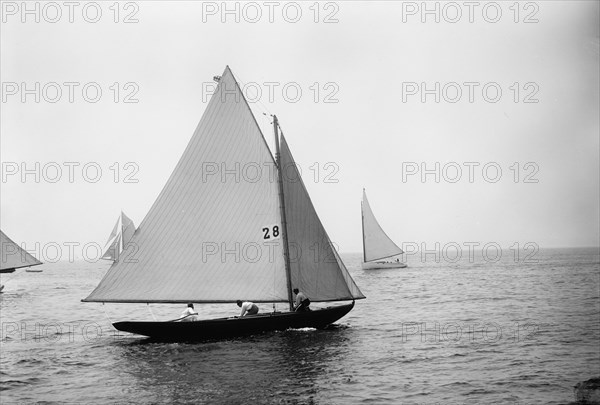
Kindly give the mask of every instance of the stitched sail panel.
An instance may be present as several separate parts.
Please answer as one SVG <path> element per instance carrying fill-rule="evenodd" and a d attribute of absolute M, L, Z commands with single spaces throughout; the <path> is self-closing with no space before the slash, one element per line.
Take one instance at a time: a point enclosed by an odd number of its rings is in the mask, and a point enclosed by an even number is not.
<path fill-rule="evenodd" d="M 131 238 L 124 251 L 97 287 L 84 301 L 110 302 L 234 302 L 239 299 L 256 301 L 287 302 L 288 297 L 281 238 L 279 234 L 280 224 L 277 177 L 274 172 L 274 161 L 247 103 L 230 70 L 226 68 L 200 122 L 178 164 L 149 212 Z"/>

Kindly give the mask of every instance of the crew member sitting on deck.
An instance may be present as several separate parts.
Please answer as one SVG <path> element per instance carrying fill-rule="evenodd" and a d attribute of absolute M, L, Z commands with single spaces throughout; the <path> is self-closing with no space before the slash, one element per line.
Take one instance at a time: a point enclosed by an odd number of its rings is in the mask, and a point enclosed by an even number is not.
<path fill-rule="evenodd" d="M 183 311 L 179 320 L 184 322 L 191 321 L 197 321 L 198 319 L 198 313 L 194 311 L 194 305 L 190 302 L 187 306 L 187 308 Z"/>
<path fill-rule="evenodd" d="M 254 315 L 258 313 L 259 309 L 257 305 L 252 302 L 247 301 L 243 302 L 239 299 L 237 302 L 238 307 L 241 307 L 241 312 L 240 317 L 242 317 L 246 315 Z"/>
<path fill-rule="evenodd" d="M 298 312 L 305 311 L 310 311 L 309 304 L 310 306 L 310 300 L 303 294 L 305 293 L 300 292 L 298 288 L 294 288 L 293 291 L 295 295 L 296 293 L 296 298 L 294 308 L 294 310 Z"/>

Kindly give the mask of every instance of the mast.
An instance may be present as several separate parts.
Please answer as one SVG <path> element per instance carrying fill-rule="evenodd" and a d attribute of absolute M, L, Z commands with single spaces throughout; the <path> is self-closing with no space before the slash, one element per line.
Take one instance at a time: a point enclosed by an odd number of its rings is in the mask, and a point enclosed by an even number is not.
<path fill-rule="evenodd" d="M 363 263 L 367 263 L 366 257 L 365 242 L 364 223 L 364 211 L 363 207 L 364 201 L 364 197 L 362 201 L 361 199 L 361 218 L 362 234 L 363 254 Z M 363 197 L 365 194 L 365 190 L 363 187 Z"/>
<path fill-rule="evenodd" d="M 124 231 L 123 226 L 123 213 L 121 210 L 118 221 L 119 225 L 119 231 L 120 237 L 118 243 L 118 245 L 116 251 L 116 260 L 118 260 L 120 255 L 123 251 L 124 247 L 123 236 Z"/>
<path fill-rule="evenodd" d="M 274 130 L 276 154 L 275 157 L 276 163 L 278 170 L 278 181 L 279 197 L 282 227 L 282 236 L 284 248 L 285 267 L 290 311 L 293 311 L 293 300 L 291 280 L 291 271 L 287 231 L 287 224 L 285 210 L 285 203 L 283 189 L 283 173 L 281 165 L 278 126 L 277 116 L 273 115 L 273 126 Z"/>

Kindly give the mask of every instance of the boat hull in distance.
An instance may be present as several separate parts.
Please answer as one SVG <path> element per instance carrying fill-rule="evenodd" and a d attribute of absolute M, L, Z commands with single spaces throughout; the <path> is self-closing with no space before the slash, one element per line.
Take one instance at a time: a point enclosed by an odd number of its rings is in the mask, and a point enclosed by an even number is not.
<path fill-rule="evenodd" d="M 365 270 L 385 269 L 402 268 L 406 268 L 408 264 L 401 262 L 363 262 L 362 265 L 362 269 Z"/>

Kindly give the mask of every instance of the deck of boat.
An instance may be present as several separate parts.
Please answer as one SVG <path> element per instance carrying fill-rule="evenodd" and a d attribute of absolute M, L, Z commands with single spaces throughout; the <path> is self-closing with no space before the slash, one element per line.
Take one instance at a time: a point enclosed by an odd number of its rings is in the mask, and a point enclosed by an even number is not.
<path fill-rule="evenodd" d="M 188 322 L 177 322 L 173 321 L 159 322 L 154 321 L 144 322 L 137 321 L 133 322 L 117 322 L 112 325 L 118 330 L 150 337 L 157 340 L 180 341 L 195 341 L 252 334 L 269 331 L 308 327 L 319 328 L 324 328 L 346 315 L 354 307 L 354 301 L 350 304 L 335 306 L 303 312 L 277 312 L 239 317 L 220 318 Z"/>

